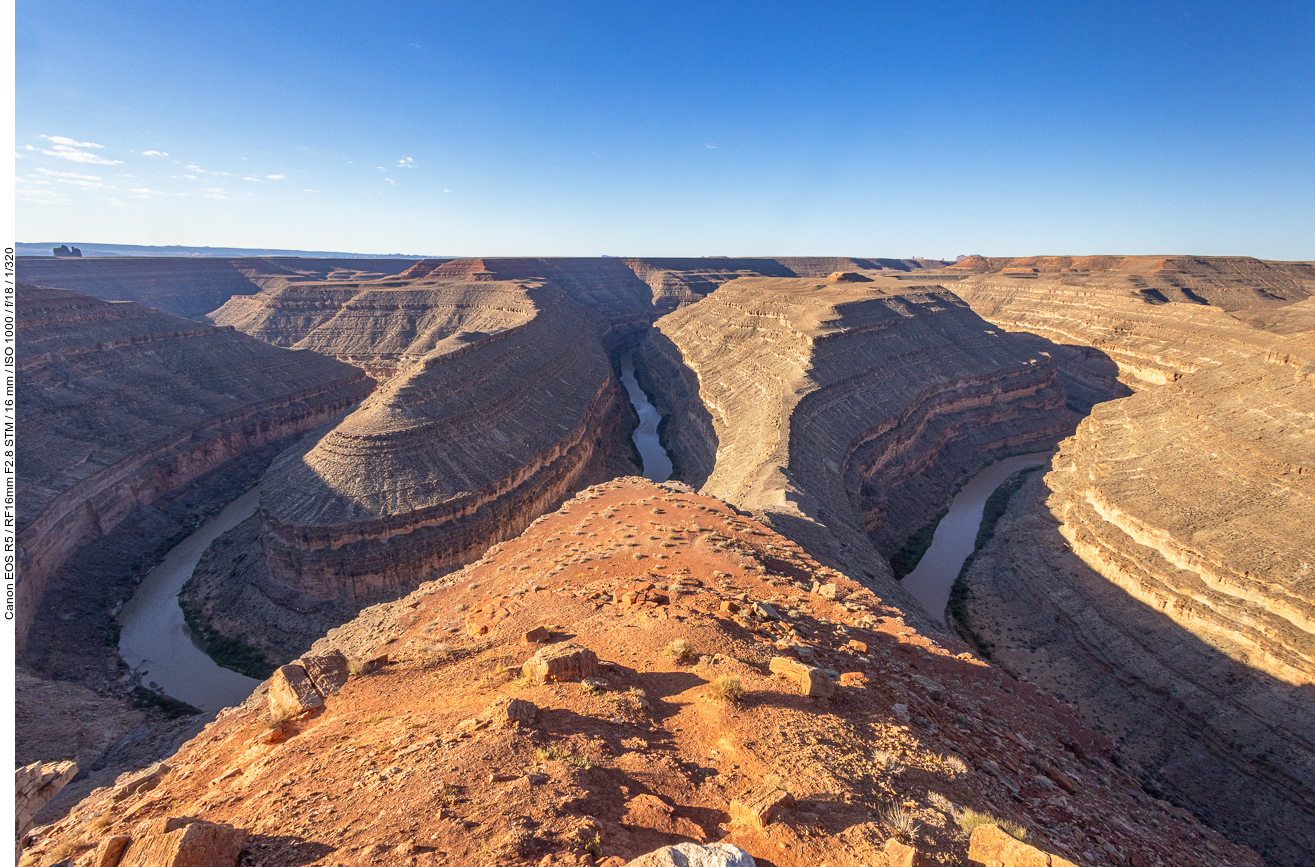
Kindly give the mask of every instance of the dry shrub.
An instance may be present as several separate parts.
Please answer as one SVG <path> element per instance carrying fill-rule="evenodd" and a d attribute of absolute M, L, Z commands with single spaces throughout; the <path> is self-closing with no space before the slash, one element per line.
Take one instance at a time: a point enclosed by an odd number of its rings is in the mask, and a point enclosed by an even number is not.
<path fill-rule="evenodd" d="M 745 692 L 740 680 L 737 676 L 728 675 L 718 677 L 709 683 L 708 694 L 714 700 L 728 704 L 735 704 L 742 700 Z"/>
<path fill-rule="evenodd" d="M 686 662 L 694 658 L 694 653 L 691 645 L 685 638 L 675 638 L 665 647 L 663 652 L 678 662 Z"/>
<path fill-rule="evenodd" d="M 980 826 L 990 824 L 996 825 L 1012 836 L 1021 841 L 1026 842 L 1029 836 L 1027 829 L 1018 823 L 986 813 L 967 808 L 955 818 L 965 836 L 971 836 L 972 831 Z"/>

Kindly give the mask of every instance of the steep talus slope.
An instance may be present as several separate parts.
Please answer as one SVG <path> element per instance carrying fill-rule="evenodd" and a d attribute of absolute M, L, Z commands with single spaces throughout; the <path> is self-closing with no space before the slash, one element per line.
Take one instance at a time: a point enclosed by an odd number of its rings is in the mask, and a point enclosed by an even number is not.
<path fill-rule="evenodd" d="M 353 283 L 339 286 L 323 284 L 288 284 L 251 296 L 234 297 L 208 317 L 215 323 L 230 326 L 274 345 L 312 350 L 362 367 L 373 374 L 390 376 L 438 348 L 445 341 L 492 333 L 522 324 L 533 315 L 533 307 L 519 284 L 504 282 L 416 282 L 399 285 L 395 280 L 383 284 Z"/>
<path fill-rule="evenodd" d="M 555 288 L 531 283 L 520 290 L 534 315 L 522 323 L 491 334 L 457 336 L 441 343 L 420 362 L 403 370 L 333 430 L 279 457 L 263 481 L 261 511 L 266 559 L 274 579 L 315 599 L 367 600 L 386 592 L 396 595 L 477 557 L 489 544 L 516 534 L 537 516 L 595 475 L 629 468 L 624 398 L 599 340 L 599 320 Z"/>
<path fill-rule="evenodd" d="M 954 485 L 997 456 L 1048 446 L 1066 432 L 1062 393 L 1050 362 L 988 325 L 945 289 L 874 288 L 876 284 L 838 284 L 801 279 L 745 278 L 726 284 L 703 300 L 659 320 L 644 353 L 647 376 L 669 421 L 666 434 L 685 478 L 705 492 L 766 516 L 778 529 L 805 545 L 814 556 L 881 584 L 893 597 L 916 607 L 890 579 L 887 557 L 904 539 L 934 515 Z"/>
<path fill-rule="evenodd" d="M 410 260 L 389 259 L 369 260 L 347 260 L 280 258 L 232 258 L 132 257 L 91 259 L 40 257 L 20 257 L 17 263 L 19 279 L 29 283 L 72 289 L 103 300 L 129 300 L 181 317 L 199 319 L 224 304 L 232 295 L 252 295 L 265 288 L 296 280 L 374 279 L 399 272 L 413 264 Z"/>
<path fill-rule="evenodd" d="M 17 633 L 20 649 L 51 575 L 81 545 L 112 530 L 129 512 L 183 486 L 245 452 L 275 440 L 320 426 L 362 400 L 374 384 L 358 370 L 325 357 L 275 348 L 228 329 L 214 328 L 130 303 L 108 303 L 73 291 L 21 285 L 18 291 L 17 422 L 22 438 L 17 465 L 19 569 Z"/>
<path fill-rule="evenodd" d="M 33 866 L 88 859 L 98 842 L 122 834 L 138 849 L 152 822 L 178 815 L 231 824 L 249 832 L 243 862 L 271 866 L 393 864 L 620 865 L 666 844 L 719 840 L 776 867 L 883 865 L 892 838 L 914 843 L 916 863 L 965 863 L 969 848 L 956 820 L 974 809 L 1031 835 L 1027 863 L 1096 866 L 1217 864 L 1260 867 L 1260 860 L 1143 791 L 1109 761 L 1108 742 L 1049 696 L 964 653 L 959 643 L 927 641 L 871 591 L 812 560 L 794 544 L 716 500 L 624 478 L 589 490 L 447 580 L 426 584 L 405 599 L 369 609 L 316 644 L 317 654 L 339 649 L 358 659 L 388 655 L 324 696 L 318 709 L 270 719 L 266 685 L 242 706 L 226 711 L 147 779 L 92 793 L 70 816 L 36 833 L 28 851 Z M 531 657 L 576 659 L 587 671 L 558 668 L 558 680 L 513 675 Z M 739 809 L 755 796 L 779 805 L 759 827 Z"/>

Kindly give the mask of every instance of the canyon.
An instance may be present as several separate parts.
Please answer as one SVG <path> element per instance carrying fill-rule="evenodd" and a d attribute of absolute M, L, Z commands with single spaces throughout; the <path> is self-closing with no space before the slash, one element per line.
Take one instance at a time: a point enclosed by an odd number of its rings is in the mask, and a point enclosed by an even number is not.
<path fill-rule="evenodd" d="M 972 759 L 959 795 L 871 770 L 835 777 L 857 754 L 812 751 L 808 772 L 834 775 L 786 786 L 801 806 L 771 844 L 734 823 L 729 789 L 639 786 L 603 771 L 604 783 L 551 763 L 535 774 L 619 804 L 641 790 L 703 829 L 685 839 L 724 837 L 770 863 L 804 863 L 837 840 L 870 855 L 891 832 L 874 797 L 904 799 L 940 859 L 972 857 L 954 825 L 965 806 L 1018 816 L 1049 849 L 1082 864 L 1218 861 L 1228 844 L 1200 829 L 1180 806 L 1273 864 L 1298 864 L 1314 847 L 1311 543 L 1315 265 L 1232 258 L 1110 256 L 935 261 L 855 258 L 234 260 L 197 266 L 62 260 L 42 277 L 77 290 L 23 287 L 19 363 L 30 366 L 35 443 L 20 449 L 20 490 L 47 515 L 22 566 L 41 638 L 23 652 L 33 672 L 123 703 L 112 652 L 69 649 L 95 640 L 142 565 L 127 564 L 92 598 L 72 598 L 123 547 L 159 544 L 260 479 L 260 511 L 212 544 L 183 595 L 193 628 L 250 649 L 266 669 L 332 647 L 363 660 L 386 652 L 399 674 L 355 680 L 364 709 L 402 707 L 430 674 L 448 684 L 439 704 L 461 714 L 505 691 L 487 666 L 517 656 L 517 623 L 554 623 L 616 655 L 653 654 L 682 629 L 721 651 L 693 681 L 679 664 L 644 664 L 609 686 L 707 685 L 722 664 L 776 708 L 766 649 L 828 672 L 845 701 L 790 717 L 818 745 L 854 738 L 859 715 L 877 709 L 914 751 L 934 742 Z M 889 564 L 937 521 L 958 488 L 996 459 L 1059 447 L 1053 460 L 1012 498 L 995 534 L 960 576 L 968 604 L 956 626 L 993 665 L 983 665 L 901 586 Z M 787 771 L 792 739 L 675 737 L 676 726 L 740 725 L 736 714 L 700 692 L 679 691 L 678 708 L 649 722 L 683 763 L 735 741 L 736 785 Z M 138 820 L 182 809 L 253 828 L 246 794 L 214 798 L 181 779 L 130 815 L 93 798 L 40 838 L 39 847 L 90 838 L 87 822 Z M 633 836 L 625 819 L 601 807 L 542 818 L 555 831 L 502 855 L 582 858 L 563 822 L 595 814 L 603 851 L 626 860 L 671 837 Z M 630 435 L 637 421 L 619 381 L 623 357 L 662 418 L 658 431 L 680 482 L 646 488 Z M 263 712 L 268 684 L 178 753 L 188 770 L 234 762 Z M 414 827 L 350 831 L 342 825 L 315 858 L 365 863 Z M 406 856 L 426 864 L 499 839 L 427 826 Z M 267 743 L 243 748 L 264 774 L 306 774 L 305 759 Z M 551 723 L 582 754 L 632 755 L 584 723 Z M 534 692 L 555 722 L 600 714 L 589 695 Z M 131 754 L 164 756 L 195 731 L 145 713 L 164 736 Z M 277 839 L 315 836 L 292 825 L 266 835 L 264 863 L 303 863 Z M 496 788 L 461 782 L 499 830 Z M 290 745 L 314 730 L 341 710 L 289 725 Z M 109 735 L 87 735 L 79 756 L 93 756 Z M 525 758 L 499 741 L 480 755 Z M 86 485 L 118 465 L 103 494 Z M 402 762 L 421 781 L 437 772 Z M 1027 782 L 1026 763 L 1052 783 Z"/>

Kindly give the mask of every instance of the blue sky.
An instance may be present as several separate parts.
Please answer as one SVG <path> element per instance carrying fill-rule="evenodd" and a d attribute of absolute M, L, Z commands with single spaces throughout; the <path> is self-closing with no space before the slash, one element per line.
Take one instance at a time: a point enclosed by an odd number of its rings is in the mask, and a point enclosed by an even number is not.
<path fill-rule="evenodd" d="M 267 247 L 469 255 L 817 255 L 920 256 L 1116 253 L 1246 254 L 1275 259 L 1315 259 L 1315 4 L 1155 2 L 683 3 L 464 2 L 400 3 L 122 3 L 19 0 L 16 10 L 18 240 Z"/>

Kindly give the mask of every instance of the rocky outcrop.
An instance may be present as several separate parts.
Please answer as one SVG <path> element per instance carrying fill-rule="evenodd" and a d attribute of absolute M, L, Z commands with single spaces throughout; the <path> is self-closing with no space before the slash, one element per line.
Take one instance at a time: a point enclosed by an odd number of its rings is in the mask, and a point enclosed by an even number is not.
<path fill-rule="evenodd" d="M 528 523 L 588 481 L 629 468 L 624 397 L 600 343 L 600 321 L 558 289 L 532 283 L 522 288 L 521 299 L 534 314 L 521 324 L 489 334 L 455 336 L 392 379 L 336 428 L 279 457 L 263 481 L 261 514 L 265 557 L 274 580 L 318 600 L 345 598 L 357 601 L 398 594 L 474 559 L 492 543 L 518 534 Z"/>
<path fill-rule="evenodd" d="M 977 832 L 977 853 L 1097 867 L 1212 863 L 1260 867 L 1259 858 L 1142 791 L 1134 779 L 1109 763 L 1108 742 L 1065 706 L 974 658 L 954 639 L 931 640 L 911 630 L 896 610 L 865 587 L 817 563 L 791 542 L 716 500 L 629 478 L 596 486 L 445 580 L 426 584 L 404 599 L 371 608 L 318 642 L 316 653 L 336 648 L 350 657 L 388 656 L 371 674 L 365 666 L 315 708 L 273 726 L 263 688 L 168 758 L 169 772 L 93 793 L 67 817 L 40 831 L 28 851 L 33 867 L 76 860 L 119 838 L 146 839 L 184 816 L 249 831 L 248 860 L 284 864 L 330 859 L 345 865 L 446 861 L 453 864 L 598 865 L 714 863 L 849 867 L 971 863 L 966 819 L 994 821 L 1028 835 L 1027 847 Z M 598 672 L 579 683 L 514 678 L 517 668 L 553 647 L 596 663 Z M 831 698 L 801 695 L 795 683 L 770 673 L 771 659 L 807 656 L 835 688 Z M 665 594 L 634 605 L 624 600 L 638 570 L 658 577 Z M 494 606 L 502 613 L 479 635 L 458 626 L 476 605 Z M 544 623 L 553 624 L 548 645 L 525 645 L 521 636 Z M 731 680 L 743 691 L 735 702 L 718 699 L 717 686 Z M 809 591 L 816 582 L 833 586 L 834 600 Z M 663 652 L 679 638 L 691 654 Z M 783 613 L 775 620 L 754 613 L 769 607 Z M 748 602 L 734 615 L 726 604 Z"/>
<path fill-rule="evenodd" d="M 17 274 L 21 282 L 71 289 L 102 300 L 136 302 L 180 317 L 199 319 L 236 295 L 249 295 L 283 283 L 307 280 L 376 279 L 395 274 L 410 266 L 414 260 L 388 259 L 371 260 L 345 259 L 174 257 L 133 257 L 74 259 L 47 257 L 18 257 Z"/>
<path fill-rule="evenodd" d="M 48 762 L 37 762 L 20 767 L 15 772 L 15 811 L 16 833 L 20 849 L 23 837 L 33 825 L 33 821 L 38 812 L 58 794 L 78 772 L 78 765 L 72 761 Z"/>
<path fill-rule="evenodd" d="M 1064 435 L 1063 394 L 1050 361 L 988 325 L 943 288 L 911 289 L 885 283 L 837 284 L 821 280 L 744 278 L 726 284 L 702 301 L 660 319 L 644 351 L 644 379 L 656 392 L 669 444 L 686 480 L 708 493 L 769 517 L 774 527 L 804 545 L 815 557 L 872 581 L 887 581 L 891 574 L 884 557 L 935 514 L 954 485 L 991 460 L 1007 453 L 1032 451 Z M 883 590 L 917 608 L 898 587 L 882 584 Z"/>
<path fill-rule="evenodd" d="M 18 642 L 22 649 L 36 607 L 56 570 L 77 547 L 112 530 L 132 509 L 147 504 L 253 448 L 319 426 L 349 409 L 369 393 L 373 383 L 356 369 L 316 355 L 276 349 L 239 333 L 184 320 L 130 303 L 107 303 L 72 291 L 21 285 L 18 292 L 17 421 L 23 440 L 17 464 L 19 582 L 16 590 Z"/>

